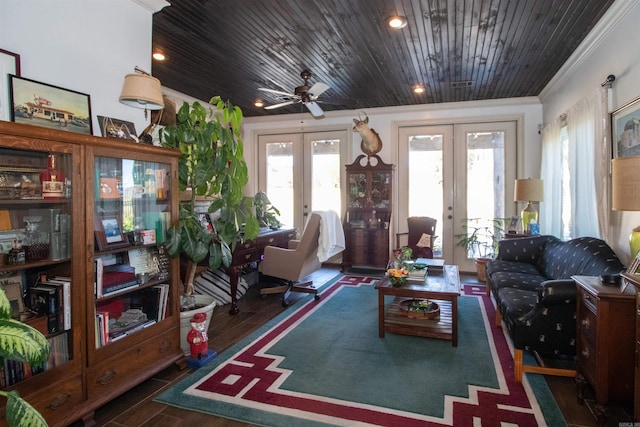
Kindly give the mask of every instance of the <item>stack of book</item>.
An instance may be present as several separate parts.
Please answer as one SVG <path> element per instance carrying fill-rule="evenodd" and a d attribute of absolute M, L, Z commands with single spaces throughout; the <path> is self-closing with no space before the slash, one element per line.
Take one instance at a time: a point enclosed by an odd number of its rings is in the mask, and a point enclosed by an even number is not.
<path fill-rule="evenodd" d="M 31 307 L 38 315 L 47 317 L 47 333 L 52 334 L 71 329 L 71 283 L 70 278 L 66 277 L 56 276 L 55 278 L 42 281 L 29 289 Z"/>
<path fill-rule="evenodd" d="M 95 294 L 97 298 L 111 296 L 129 289 L 140 286 L 136 276 L 136 272 L 134 267 L 126 264 L 120 264 L 105 266 L 102 258 L 96 258 L 95 263 Z"/>
<path fill-rule="evenodd" d="M 409 271 L 407 278 L 408 281 L 420 282 L 424 281 L 427 275 L 427 267 L 420 269 L 415 269 L 415 268 Z"/>

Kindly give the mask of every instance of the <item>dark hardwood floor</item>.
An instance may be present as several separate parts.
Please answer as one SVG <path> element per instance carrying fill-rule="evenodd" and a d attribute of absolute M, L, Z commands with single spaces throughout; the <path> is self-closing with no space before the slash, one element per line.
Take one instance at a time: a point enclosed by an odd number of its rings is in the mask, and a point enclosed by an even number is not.
<path fill-rule="evenodd" d="M 244 427 L 251 425 L 244 423 L 164 405 L 153 401 L 154 397 L 191 372 L 189 368 L 181 370 L 176 366 L 172 366 L 97 410 L 94 418 L 97 426 L 145 426 L 149 427 L 182 426 Z M 240 313 L 234 317 L 228 314 L 228 306 L 215 307 L 209 331 L 209 347 L 220 353 L 245 337 L 272 318 L 288 308 L 282 308 L 281 301 L 278 295 L 271 295 L 263 299 L 258 292 L 258 286 L 252 286 L 247 293 L 239 302 Z M 546 376 L 546 379 L 570 427 L 585 426 L 595 426 L 596 422 L 586 405 L 579 405 L 576 396 L 576 387 L 572 378 Z M 630 423 L 628 415 L 619 408 L 612 408 L 608 426 L 619 426 L 621 422 Z M 315 283 L 321 283 L 335 276 L 337 270 L 325 268 L 312 275 Z M 466 283 L 477 283 L 475 276 L 464 275 L 460 278 Z M 293 294 L 290 298 L 290 306 L 295 304 L 305 294 Z M 82 424 L 77 423 L 72 426 L 77 427 Z"/>

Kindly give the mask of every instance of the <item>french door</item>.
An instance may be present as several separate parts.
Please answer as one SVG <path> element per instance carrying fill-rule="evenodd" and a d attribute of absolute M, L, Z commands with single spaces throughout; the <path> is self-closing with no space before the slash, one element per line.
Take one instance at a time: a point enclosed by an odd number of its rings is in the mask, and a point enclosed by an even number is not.
<path fill-rule="evenodd" d="M 347 144 L 347 130 L 333 131 L 264 135 L 258 135 L 259 163 L 259 190 L 265 191 L 271 203 L 281 212 L 280 221 L 288 226 L 292 226 L 301 231 L 304 227 L 308 214 L 315 210 L 334 210 L 342 217 L 343 196 L 340 191 L 345 162 L 345 151 Z"/>
<path fill-rule="evenodd" d="M 470 218 L 480 218 L 488 222 L 495 218 L 505 218 L 514 214 L 513 189 L 516 172 L 516 122 L 504 122 L 399 127 L 398 162 L 398 201 L 396 229 L 400 232 L 406 231 L 407 216 L 427 216 L 437 219 L 436 234 L 434 245 L 434 258 L 444 258 L 446 263 L 459 265 L 462 271 L 474 271 L 473 254 L 455 244 L 466 231 L 463 226 Z"/>

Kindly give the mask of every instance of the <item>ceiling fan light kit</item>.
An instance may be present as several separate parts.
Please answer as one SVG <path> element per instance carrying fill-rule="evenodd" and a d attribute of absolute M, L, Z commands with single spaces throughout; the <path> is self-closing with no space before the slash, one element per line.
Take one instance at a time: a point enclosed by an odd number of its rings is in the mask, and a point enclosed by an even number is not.
<path fill-rule="evenodd" d="M 277 95 L 285 99 L 283 102 L 264 107 L 267 110 L 275 109 L 298 103 L 302 103 L 314 117 L 319 118 L 323 116 L 324 112 L 317 102 L 320 95 L 330 88 L 324 83 L 319 82 L 309 86 L 308 81 L 312 75 L 309 70 L 303 70 L 300 74 L 304 81 L 303 85 L 296 87 L 293 94 L 287 92 L 266 88 L 257 88 L 259 90 Z"/>

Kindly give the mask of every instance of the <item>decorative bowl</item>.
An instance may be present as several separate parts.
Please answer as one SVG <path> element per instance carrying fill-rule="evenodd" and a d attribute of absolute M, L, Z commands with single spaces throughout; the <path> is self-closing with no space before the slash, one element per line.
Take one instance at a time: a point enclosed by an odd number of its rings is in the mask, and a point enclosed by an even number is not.
<path fill-rule="evenodd" d="M 397 276 L 389 275 L 389 280 L 393 287 L 401 287 L 406 281 L 408 276 L 407 275 L 403 275 Z"/>

